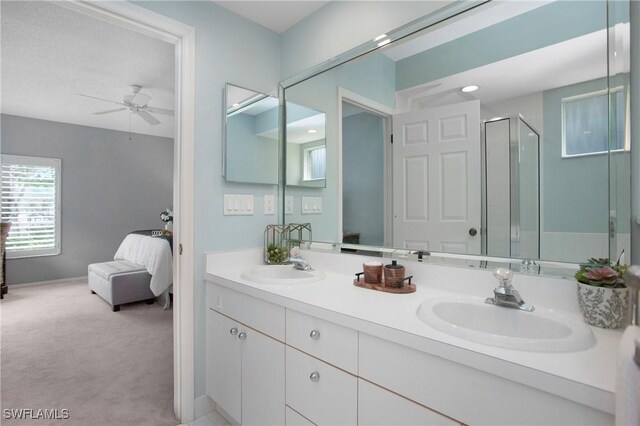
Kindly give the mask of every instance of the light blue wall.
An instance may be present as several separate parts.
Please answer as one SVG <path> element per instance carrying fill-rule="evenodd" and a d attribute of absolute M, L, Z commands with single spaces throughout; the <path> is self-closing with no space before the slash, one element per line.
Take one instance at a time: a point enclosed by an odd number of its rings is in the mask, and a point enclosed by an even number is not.
<path fill-rule="evenodd" d="M 364 112 L 343 118 L 343 227 L 345 231 L 360 233 L 360 244 L 382 246 L 384 242 L 384 149 L 383 118 Z"/>
<path fill-rule="evenodd" d="M 226 178 L 231 181 L 240 182 L 252 182 L 278 184 L 278 140 L 258 136 L 257 124 L 263 124 L 256 119 L 260 116 L 254 116 L 249 114 L 239 113 L 227 118 L 226 127 L 227 136 L 226 153 L 227 164 L 226 173 Z M 277 120 L 272 122 L 277 126 Z"/>
<path fill-rule="evenodd" d="M 326 181 L 326 188 L 310 188 L 286 187 L 286 195 L 294 195 L 294 214 L 285 216 L 287 223 L 312 223 L 313 240 L 334 242 L 339 240 L 338 219 L 337 163 L 338 159 L 338 123 L 341 118 L 338 113 L 338 87 L 342 87 L 383 105 L 393 108 L 395 104 L 395 63 L 383 54 L 374 53 L 350 62 L 290 88 L 285 93 L 288 100 L 326 113 L 327 176 Z M 302 196 L 323 197 L 322 215 L 301 215 L 300 202 Z"/>
<path fill-rule="evenodd" d="M 543 201 L 542 205 L 543 225 L 543 232 L 607 233 L 609 212 L 609 158 L 606 154 L 567 158 L 562 158 L 562 121 L 561 102 L 563 98 L 589 93 L 607 88 L 607 80 L 603 78 L 547 91 L 543 93 L 544 116 L 544 130 L 542 150 Z M 612 155 L 612 163 L 615 168 L 615 177 L 619 194 L 630 194 L 629 153 Z M 629 211 L 628 196 L 621 197 L 618 214 L 619 232 L 625 233 L 629 232 Z"/>
<path fill-rule="evenodd" d="M 226 81 L 264 93 L 274 93 L 281 78 L 280 65 L 280 40 L 277 34 L 208 1 L 140 1 L 135 4 L 182 22 L 195 28 L 196 32 L 195 119 L 195 208 L 195 278 L 195 397 L 203 395 L 206 389 L 205 346 L 206 299 L 203 278 L 203 252 L 261 246 L 265 226 L 278 220 L 276 216 L 262 214 L 262 203 L 255 202 L 255 216 L 223 216 L 223 193 L 252 194 L 260 197 L 277 192 L 275 186 L 227 183 L 222 176 L 222 125 L 223 109 L 222 94 Z"/>
<path fill-rule="evenodd" d="M 420 53 L 398 61 L 396 71 L 396 85 L 398 90 L 404 89 L 485 65 L 602 29 L 607 25 L 606 4 L 605 0 L 591 1 L 558 1 L 512 18 Z"/>
<path fill-rule="evenodd" d="M 288 78 L 368 41 L 381 34 L 392 30 L 435 11 L 451 3 L 451 0 L 438 1 L 332 1 L 283 33 L 281 37 L 282 43 L 282 73 L 284 78 Z"/>

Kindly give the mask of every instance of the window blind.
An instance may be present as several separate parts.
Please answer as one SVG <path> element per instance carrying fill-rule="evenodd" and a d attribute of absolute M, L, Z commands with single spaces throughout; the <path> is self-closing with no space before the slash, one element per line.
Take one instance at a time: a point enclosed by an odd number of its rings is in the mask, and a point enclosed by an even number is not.
<path fill-rule="evenodd" d="M 6 247 L 8 257 L 24 257 L 59 253 L 59 184 L 60 160 L 46 158 L 2 155 L 2 221 L 11 222 L 11 228 L 7 238 Z"/>

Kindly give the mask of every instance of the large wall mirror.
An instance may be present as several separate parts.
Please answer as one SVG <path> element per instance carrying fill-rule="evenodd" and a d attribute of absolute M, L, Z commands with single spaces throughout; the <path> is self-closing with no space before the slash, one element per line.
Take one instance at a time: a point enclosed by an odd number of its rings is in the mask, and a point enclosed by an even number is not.
<path fill-rule="evenodd" d="M 226 84 L 224 95 L 224 102 L 226 113 L 224 117 L 224 158 L 223 170 L 226 181 L 251 183 L 278 184 L 278 137 L 279 103 L 278 99 L 255 91 L 231 84 Z"/>
<path fill-rule="evenodd" d="M 616 257 L 630 251 L 629 1 L 587 1 L 487 2 L 450 18 L 431 25 L 423 30 L 394 41 L 393 33 L 371 42 L 374 50 L 314 75 L 284 85 L 285 101 L 325 112 L 326 188 L 284 188 L 295 208 L 284 215 L 284 223 L 311 222 L 314 240 L 440 252 L 581 263 L 588 257 Z M 321 200 L 321 209 L 305 214 L 297 207 L 304 196 Z"/>

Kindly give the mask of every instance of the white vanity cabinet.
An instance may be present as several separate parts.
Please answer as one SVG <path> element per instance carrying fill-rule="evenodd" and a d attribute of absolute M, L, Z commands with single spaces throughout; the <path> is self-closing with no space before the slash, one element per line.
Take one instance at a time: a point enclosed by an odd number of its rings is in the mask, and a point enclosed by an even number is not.
<path fill-rule="evenodd" d="M 238 423 L 246 425 L 283 425 L 285 421 L 285 346 L 283 342 L 256 329 L 284 330 L 284 309 L 247 296 L 214 285 L 210 290 L 215 296 L 215 305 L 221 312 L 212 309 L 210 304 L 207 321 L 207 394 L 218 406 Z M 246 310 L 260 306 L 263 310 L 250 310 L 247 315 L 243 314 L 243 304 Z M 236 318 L 229 317 L 225 311 L 232 311 Z M 246 324 L 257 322 L 253 328 Z"/>
<path fill-rule="evenodd" d="M 359 379 L 358 384 L 358 424 L 363 426 L 386 425 L 428 425 L 459 426 L 460 423 L 405 398 L 380 387 L 365 380 Z"/>

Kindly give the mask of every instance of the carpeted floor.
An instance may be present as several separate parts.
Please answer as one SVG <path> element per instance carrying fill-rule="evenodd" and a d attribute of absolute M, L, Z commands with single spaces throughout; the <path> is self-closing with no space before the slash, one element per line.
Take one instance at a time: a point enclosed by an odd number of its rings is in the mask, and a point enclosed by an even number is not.
<path fill-rule="evenodd" d="M 70 426 L 111 425 L 178 425 L 173 413 L 172 310 L 164 311 L 160 305 L 146 305 L 142 303 L 123 305 L 120 312 L 111 312 L 110 306 L 96 295 L 91 295 L 85 280 L 65 283 L 25 287 L 11 286 L 8 293 L 0 303 L 0 421 L 4 425 L 45 425 L 50 424 Z M 34 419 L 26 420 L 7 419 L 9 409 L 33 409 L 33 417 L 41 409 L 58 409 L 59 418 L 64 416 L 63 410 L 68 410 L 69 419 L 53 420 Z"/>

